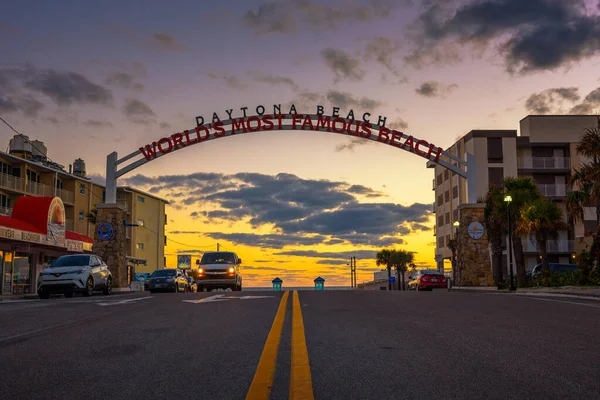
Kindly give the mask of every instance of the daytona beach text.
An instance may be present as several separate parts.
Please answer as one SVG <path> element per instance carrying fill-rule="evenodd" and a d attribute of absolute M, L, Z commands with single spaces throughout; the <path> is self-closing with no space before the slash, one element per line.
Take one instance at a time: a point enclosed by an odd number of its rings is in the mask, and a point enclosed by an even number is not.
<path fill-rule="evenodd" d="M 338 115 L 326 116 L 322 114 L 322 107 L 318 106 L 319 115 L 306 115 L 294 113 L 296 108 L 292 106 L 292 114 L 265 114 L 222 121 L 218 120 L 211 124 L 199 125 L 193 130 L 188 130 L 168 136 L 139 148 L 140 153 L 149 161 L 170 152 L 212 139 L 252 132 L 279 130 L 294 130 L 327 132 L 353 136 L 371 140 L 386 144 L 405 150 L 432 161 L 437 162 L 443 150 L 433 144 L 398 131 L 389 129 L 383 125 L 375 125 L 367 121 L 360 121 L 353 118 L 345 118 Z M 224 128 L 225 124 L 230 125 L 230 131 Z M 385 123 L 385 118 L 379 117 L 380 122 Z M 202 118 L 196 122 L 203 122 Z M 371 114 L 365 113 L 364 117 Z"/>

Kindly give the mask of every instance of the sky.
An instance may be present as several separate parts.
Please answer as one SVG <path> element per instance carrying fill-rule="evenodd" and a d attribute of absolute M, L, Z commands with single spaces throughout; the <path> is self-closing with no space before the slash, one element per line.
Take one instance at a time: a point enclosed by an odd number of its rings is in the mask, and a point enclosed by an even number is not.
<path fill-rule="evenodd" d="M 519 129 L 519 120 L 530 114 L 590 114 L 600 112 L 600 2 L 576 0 L 327 0 L 232 0 L 225 2 L 191 1 L 103 1 L 63 1 L 57 3 L 23 0 L 6 5 L 0 15 L 0 115 L 20 132 L 45 143 L 51 159 L 66 166 L 77 158 L 85 159 L 89 175 L 101 182 L 105 173 L 106 155 L 116 150 L 121 157 L 157 139 L 196 127 L 196 116 L 226 115 L 224 110 L 295 104 L 299 113 L 313 113 L 317 106 L 387 117 L 386 125 L 445 148 L 472 129 Z M 176 254 L 215 250 L 218 242 L 223 249 L 237 252 L 245 264 L 245 286 L 268 286 L 276 275 L 288 286 L 309 286 L 318 275 L 326 279 L 326 285 L 349 285 L 348 258 L 357 256 L 357 282 L 373 280 L 375 251 L 390 247 L 414 252 L 418 267 L 434 266 L 432 171 L 421 157 L 370 141 L 318 132 L 258 132 L 206 142 L 154 160 L 122 177 L 118 184 L 129 184 L 169 200 L 167 266 L 175 266 Z M 0 125 L 0 137 L 7 147 L 13 132 Z"/>

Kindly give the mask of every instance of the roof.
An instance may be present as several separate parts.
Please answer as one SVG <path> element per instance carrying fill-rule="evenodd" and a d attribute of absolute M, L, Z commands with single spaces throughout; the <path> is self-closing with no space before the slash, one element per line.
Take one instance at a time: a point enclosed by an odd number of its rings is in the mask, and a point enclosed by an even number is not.
<path fill-rule="evenodd" d="M 276 278 L 272 280 L 272 283 L 281 283 L 283 282 L 280 278 L 276 277 Z"/>
<path fill-rule="evenodd" d="M 313 281 L 316 282 L 324 282 L 325 280 L 321 277 L 320 276 L 318 277 Z"/>
<path fill-rule="evenodd" d="M 46 234 L 43 232 L 39 229 L 28 223 L 17 219 L 2 215 L 0 215 L 0 225 L 3 226 L 15 229 L 37 233 L 42 234 Z"/>
<path fill-rule="evenodd" d="M 129 186 L 117 186 L 117 189 L 120 189 L 129 190 L 133 192 L 141 194 L 148 197 L 156 199 L 165 203 L 166 204 L 170 204 L 170 202 L 164 199 L 157 196 L 140 190 Z M 105 187 L 106 186 L 100 185 L 96 185 L 99 186 Z"/>

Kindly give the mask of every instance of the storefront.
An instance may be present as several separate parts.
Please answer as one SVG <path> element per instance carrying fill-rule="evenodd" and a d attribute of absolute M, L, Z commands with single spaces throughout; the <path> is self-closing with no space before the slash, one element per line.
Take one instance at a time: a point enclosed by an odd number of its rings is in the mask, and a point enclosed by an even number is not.
<path fill-rule="evenodd" d="M 93 240 L 86 236 L 65 229 L 65 216 L 64 205 L 59 197 L 20 197 L 15 203 L 11 217 L 0 215 L 0 275 L 2 279 L 0 283 L 0 295 L 11 295 L 35 294 L 39 272 L 55 259 L 63 255 L 77 253 L 91 252 Z"/>

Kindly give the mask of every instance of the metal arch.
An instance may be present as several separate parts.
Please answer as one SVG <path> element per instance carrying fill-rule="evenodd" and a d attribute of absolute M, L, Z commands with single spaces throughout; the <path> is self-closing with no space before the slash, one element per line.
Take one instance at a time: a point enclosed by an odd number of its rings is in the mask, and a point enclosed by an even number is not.
<path fill-rule="evenodd" d="M 381 125 L 370 123 L 375 131 L 368 137 L 352 135 L 345 131 L 340 133 L 329 130 L 325 127 L 314 127 L 310 129 L 299 129 L 304 119 L 308 117 L 313 121 L 320 117 L 329 118 L 331 122 L 335 120 L 341 120 L 348 124 L 354 124 L 357 120 L 348 119 L 343 117 L 335 117 L 326 115 L 308 114 L 262 114 L 221 121 L 223 128 L 241 120 L 246 124 L 250 118 L 261 118 L 266 115 L 273 116 L 272 122 L 275 124 L 280 121 L 301 118 L 295 129 L 293 124 L 286 123 L 265 131 L 262 122 L 258 129 L 245 132 L 237 129 L 233 133 L 233 127 L 216 137 L 210 130 L 214 128 L 214 122 L 202 125 L 209 133 L 208 137 L 200 142 L 195 142 L 191 145 L 216 139 L 256 132 L 302 131 L 322 132 L 360 138 L 397 147 L 391 144 L 378 141 L 378 132 Z M 189 146 L 177 147 L 166 154 L 156 150 L 156 156 L 148 160 L 140 151 L 143 147 L 119 159 L 116 152 L 111 153 L 107 158 L 107 202 L 116 202 L 116 179 L 141 166 L 148 162 Z M 469 173 L 459 166 L 467 167 L 469 163 L 443 149 L 439 154 L 456 161 L 457 165 L 439 158 L 435 162 L 432 156 L 422 158 L 435 163 L 454 172 L 465 179 Z M 395 132 L 403 139 L 407 139 L 410 135 L 390 129 L 390 133 Z M 118 166 L 136 157 L 140 158 L 119 169 Z M 433 144 L 432 153 L 437 153 L 440 149 Z M 422 156 L 410 150 L 399 148 L 405 151 Z M 414 143 L 420 140 L 413 136 Z M 193 133 L 197 126 L 188 131 Z M 115 186 L 114 190 L 108 186 Z"/>

